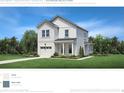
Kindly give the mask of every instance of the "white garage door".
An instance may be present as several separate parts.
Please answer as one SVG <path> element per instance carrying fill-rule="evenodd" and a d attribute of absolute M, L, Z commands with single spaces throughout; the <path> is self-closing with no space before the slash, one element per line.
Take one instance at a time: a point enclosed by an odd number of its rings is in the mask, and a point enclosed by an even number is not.
<path fill-rule="evenodd" d="M 51 57 L 52 53 L 52 47 L 50 46 L 41 46 L 40 49 L 41 56 L 46 57 Z"/>

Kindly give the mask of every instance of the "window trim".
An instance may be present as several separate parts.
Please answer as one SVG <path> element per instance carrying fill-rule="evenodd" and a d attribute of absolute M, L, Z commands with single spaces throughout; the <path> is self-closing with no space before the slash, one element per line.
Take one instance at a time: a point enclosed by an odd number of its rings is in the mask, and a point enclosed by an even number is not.
<path fill-rule="evenodd" d="M 69 30 L 67 28 L 65 31 L 65 38 L 68 38 L 69 36 Z"/>
<path fill-rule="evenodd" d="M 46 38 L 50 37 L 50 30 L 48 29 L 46 30 L 42 30 L 42 38 Z M 48 32 L 48 33 L 47 34 L 47 32 Z M 44 34 L 43 35 L 43 33 L 44 33 Z"/>
<path fill-rule="evenodd" d="M 42 31 L 42 37 L 45 37 L 45 32 L 47 31 L 43 30 Z M 43 33 L 44 33 L 44 34 L 43 35 Z"/>
<path fill-rule="evenodd" d="M 50 31 L 48 30 L 46 30 L 46 37 L 51 37 L 50 36 Z M 48 33 L 47 34 L 47 32 L 48 32 Z M 47 35 L 48 35 L 49 36 L 47 36 Z"/>

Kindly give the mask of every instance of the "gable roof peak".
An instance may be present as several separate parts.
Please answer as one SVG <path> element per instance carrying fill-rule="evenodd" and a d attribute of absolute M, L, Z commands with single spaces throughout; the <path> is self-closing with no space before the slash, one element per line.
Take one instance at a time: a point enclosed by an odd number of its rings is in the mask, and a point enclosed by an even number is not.
<path fill-rule="evenodd" d="M 87 30 L 81 27 L 70 21 L 60 16 L 56 16 L 51 20 L 50 21 L 46 19 L 36 27 L 38 28 L 45 23 L 48 23 L 56 28 L 57 28 L 59 27 L 52 22 L 57 19 L 58 18 L 59 18 L 65 21 L 66 22 L 67 22 L 72 25 L 78 28 L 79 29 L 83 30 L 84 31 L 89 32 Z"/>
<path fill-rule="evenodd" d="M 56 15 L 58 16 L 56 16 L 51 19 L 51 23 L 52 22 L 56 19 L 58 19 L 56 18 L 65 19 L 63 17 Z"/>
<path fill-rule="evenodd" d="M 63 17 L 59 16 L 55 16 L 50 22 L 54 23 L 52 22 L 58 18 L 62 19 L 63 20 L 76 27 L 87 32 L 89 32 L 87 30 L 79 26 L 72 22 L 68 20 Z"/>
<path fill-rule="evenodd" d="M 56 28 L 57 28 L 59 27 L 48 20 L 46 19 L 36 27 L 38 28 L 42 25 L 46 23 L 50 24 L 51 25 Z"/>

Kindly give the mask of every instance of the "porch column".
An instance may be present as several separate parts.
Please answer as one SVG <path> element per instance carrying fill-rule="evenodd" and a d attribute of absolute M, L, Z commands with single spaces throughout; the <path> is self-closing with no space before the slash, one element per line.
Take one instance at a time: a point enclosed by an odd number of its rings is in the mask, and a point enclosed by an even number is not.
<path fill-rule="evenodd" d="M 64 56 L 64 51 L 65 53 L 64 48 L 64 42 L 62 45 L 63 50 L 63 54 Z"/>
<path fill-rule="evenodd" d="M 74 44 L 72 42 L 72 55 L 74 55 Z"/>

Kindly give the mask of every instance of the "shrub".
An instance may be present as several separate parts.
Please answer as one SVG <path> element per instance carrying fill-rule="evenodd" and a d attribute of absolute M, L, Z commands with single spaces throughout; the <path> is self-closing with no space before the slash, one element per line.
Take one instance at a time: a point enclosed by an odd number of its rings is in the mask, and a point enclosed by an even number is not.
<path fill-rule="evenodd" d="M 33 52 L 32 55 L 36 57 L 38 57 L 40 56 L 36 53 L 38 52 Z"/>
<path fill-rule="evenodd" d="M 56 51 L 53 56 L 59 56 L 59 55 Z"/>
<path fill-rule="evenodd" d="M 113 48 L 111 52 L 113 53 L 111 54 L 119 54 L 120 52 L 115 48 Z"/>
<path fill-rule="evenodd" d="M 73 55 L 69 56 L 68 58 L 72 59 L 76 59 L 80 57 Z"/>

